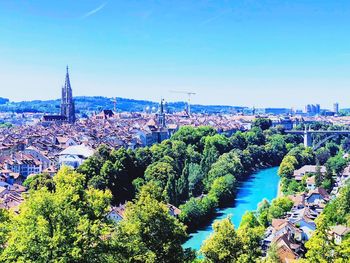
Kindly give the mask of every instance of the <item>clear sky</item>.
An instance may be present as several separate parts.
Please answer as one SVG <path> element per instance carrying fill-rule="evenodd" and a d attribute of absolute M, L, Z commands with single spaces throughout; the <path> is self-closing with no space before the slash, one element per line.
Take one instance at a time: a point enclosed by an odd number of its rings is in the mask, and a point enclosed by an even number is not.
<path fill-rule="evenodd" d="M 229 1 L 155 0 L 151 1 L 141 0 L 69 0 L 50 1 L 44 0 L 0 0 L 0 96 L 16 100 L 59 98 L 65 74 L 65 66 L 69 65 L 74 95 L 96 95 L 158 100 L 162 97 L 170 101 L 186 99 L 186 95 L 170 93 L 169 90 L 189 90 L 198 93 L 193 98 L 193 103 L 284 107 L 301 107 L 307 103 L 319 103 L 324 107 L 330 108 L 333 102 L 338 101 L 341 107 L 350 107 L 350 0 L 233 0 Z"/>

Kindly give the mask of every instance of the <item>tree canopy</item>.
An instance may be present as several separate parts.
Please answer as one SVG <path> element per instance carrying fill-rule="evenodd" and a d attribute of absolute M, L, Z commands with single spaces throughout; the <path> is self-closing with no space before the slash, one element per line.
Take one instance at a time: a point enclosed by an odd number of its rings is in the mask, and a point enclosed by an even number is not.
<path fill-rule="evenodd" d="M 109 224 L 106 217 L 111 196 L 110 192 L 98 190 L 92 188 L 84 189 L 84 176 L 73 171 L 67 168 L 62 168 L 54 178 L 55 187 L 55 191 L 49 191 L 47 187 L 43 187 L 29 193 L 29 198 L 20 206 L 20 215 L 12 216 L 9 230 L 7 244 L 0 258 L 2 262 L 105 262 L 108 252 L 108 240 Z"/>

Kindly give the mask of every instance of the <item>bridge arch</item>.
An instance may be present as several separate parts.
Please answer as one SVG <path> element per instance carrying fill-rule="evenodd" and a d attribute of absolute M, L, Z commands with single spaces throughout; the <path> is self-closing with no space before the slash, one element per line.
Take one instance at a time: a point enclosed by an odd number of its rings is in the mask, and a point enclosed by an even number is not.
<path fill-rule="evenodd" d="M 314 150 L 319 148 L 326 141 L 339 135 L 350 135 L 350 130 L 309 130 L 305 129 L 304 131 L 296 130 L 289 130 L 285 131 L 286 133 L 302 135 L 304 139 L 304 146 L 307 147 L 312 147 L 313 142 L 312 139 L 312 134 L 323 134 L 328 135 L 327 137 L 323 139 L 319 142 L 313 148 Z"/>
<path fill-rule="evenodd" d="M 313 150 L 316 150 L 320 148 L 324 143 L 330 139 L 334 138 L 335 137 L 339 135 L 337 134 L 334 134 L 330 135 L 323 139 L 315 145 L 313 146 Z"/>

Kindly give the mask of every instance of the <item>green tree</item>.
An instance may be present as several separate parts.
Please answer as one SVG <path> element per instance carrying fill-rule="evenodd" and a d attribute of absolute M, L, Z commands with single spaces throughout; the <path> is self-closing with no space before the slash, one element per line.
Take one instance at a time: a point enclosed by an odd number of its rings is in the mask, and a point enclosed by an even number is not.
<path fill-rule="evenodd" d="M 322 183 L 322 182 L 324 179 L 323 174 L 322 174 L 320 165 L 317 165 L 316 169 L 315 178 L 315 183 L 318 188 Z"/>
<path fill-rule="evenodd" d="M 212 164 L 216 162 L 220 155 L 227 152 L 231 149 L 230 141 L 226 136 L 217 134 L 213 136 L 207 136 L 205 139 L 204 149 L 203 154 L 203 158 L 201 162 L 202 170 L 204 174 L 208 173 L 210 169 Z"/>
<path fill-rule="evenodd" d="M 251 262 L 255 262 L 262 255 L 261 246 L 261 241 L 264 234 L 265 228 L 259 224 L 258 220 L 253 212 L 246 212 L 243 216 L 240 226 L 237 232 L 243 245 L 242 254 L 239 259 L 238 262 L 246 263 Z"/>
<path fill-rule="evenodd" d="M 45 174 L 39 174 L 32 176 L 28 178 L 24 181 L 23 186 L 27 187 L 30 190 L 37 190 L 43 187 L 46 187 L 49 191 L 53 191 L 55 187 L 55 185 L 52 177 L 48 174 L 44 173 Z"/>
<path fill-rule="evenodd" d="M 236 191 L 236 187 L 237 185 L 236 180 L 234 176 L 230 174 L 227 174 L 227 175 L 216 178 L 213 183 L 209 192 L 209 196 L 210 195 L 214 196 L 219 202 L 219 205 L 224 205 L 233 201 Z"/>
<path fill-rule="evenodd" d="M 185 160 L 189 163 L 193 163 L 200 164 L 202 157 L 201 153 L 198 152 L 193 145 L 188 145 L 186 150 L 186 154 L 187 160 Z"/>
<path fill-rule="evenodd" d="M 324 221 L 328 223 L 326 224 L 333 225 L 339 224 L 346 225 L 350 225 L 350 201 L 349 203 L 350 197 L 350 184 L 345 185 L 347 186 L 342 187 L 337 198 L 328 203 L 324 210 L 325 217 Z"/>
<path fill-rule="evenodd" d="M 112 161 L 108 160 L 102 165 L 100 172 L 100 174 L 108 183 L 114 177 L 117 172 L 114 165 Z"/>
<path fill-rule="evenodd" d="M 245 151 L 246 152 L 250 155 L 250 157 L 252 160 L 253 167 L 258 168 L 265 165 L 269 163 L 269 161 L 264 146 L 253 145 L 249 145 Z"/>
<path fill-rule="evenodd" d="M 179 219 L 188 226 L 191 231 L 196 228 L 205 222 L 207 222 L 214 213 L 218 205 L 218 201 L 214 195 L 208 195 L 203 197 L 197 198 L 191 198 L 184 204 L 180 206 L 181 212 L 179 216 Z"/>
<path fill-rule="evenodd" d="M 143 148 L 138 148 L 135 150 L 135 154 L 136 172 L 136 176 L 137 178 L 145 176 L 144 175 L 144 173 L 146 169 L 152 162 L 152 153 L 148 147 L 141 147 Z"/>
<path fill-rule="evenodd" d="M 328 142 L 325 147 L 329 152 L 331 156 L 336 156 L 339 150 L 339 146 L 335 143 L 333 142 Z"/>
<path fill-rule="evenodd" d="M 235 133 L 235 134 L 230 137 L 230 142 L 232 146 L 233 149 L 238 149 L 243 150 L 247 147 L 247 143 L 243 133 L 239 131 Z"/>
<path fill-rule="evenodd" d="M 185 167 L 180 178 L 176 182 L 176 188 L 177 198 L 177 202 L 181 202 L 187 200 L 189 195 L 189 191 L 188 172 L 188 166 L 185 165 Z"/>
<path fill-rule="evenodd" d="M 5 247 L 6 242 L 8 237 L 8 231 L 10 219 L 8 211 L 2 208 L 0 208 L 0 254 Z"/>
<path fill-rule="evenodd" d="M 260 145 L 264 145 L 265 143 L 265 137 L 262 130 L 256 126 L 249 131 L 244 133 L 245 137 L 246 142 L 247 140 L 248 145 L 255 145 L 259 146 Z"/>
<path fill-rule="evenodd" d="M 293 206 L 293 203 L 289 198 L 285 197 L 281 197 L 274 199 L 271 203 L 268 214 L 268 220 L 271 222 L 273 218 L 281 218 L 285 213 L 290 211 Z"/>
<path fill-rule="evenodd" d="M 274 134 L 276 135 L 273 135 L 268 138 L 268 142 L 265 146 L 265 150 L 267 153 L 269 159 L 269 163 L 272 165 L 278 165 L 286 154 L 287 152 L 286 143 L 283 135 L 279 134 Z"/>
<path fill-rule="evenodd" d="M 268 214 L 270 206 L 270 203 L 265 199 L 258 204 L 257 213 L 257 217 L 260 224 L 261 225 L 265 227 L 267 227 L 269 223 L 268 220 Z"/>
<path fill-rule="evenodd" d="M 96 156 L 100 159 L 104 161 L 108 160 L 110 158 L 111 148 L 104 144 L 103 144 L 99 146 L 97 150 Z"/>
<path fill-rule="evenodd" d="M 181 214 L 179 215 L 180 221 L 186 224 L 189 228 L 190 229 L 197 227 L 203 219 L 204 212 L 202 208 L 201 199 L 192 197 L 184 204 L 180 206 Z"/>
<path fill-rule="evenodd" d="M 334 243 L 328 239 L 328 233 L 329 229 L 326 224 L 321 221 L 324 220 L 324 216 L 322 214 L 316 219 L 317 228 L 308 242 L 306 242 L 305 246 L 307 249 L 306 257 L 310 262 L 321 263 L 325 263 L 334 262 L 334 257 L 332 256 L 334 248 Z"/>
<path fill-rule="evenodd" d="M 233 151 L 230 152 L 222 155 L 221 155 L 217 162 L 214 163 L 211 168 L 208 174 L 207 179 L 205 183 L 207 189 L 209 189 L 211 185 L 216 178 L 230 174 L 236 178 L 237 178 L 241 179 L 243 176 L 245 172 L 244 168 L 238 155 Z"/>
<path fill-rule="evenodd" d="M 68 168 L 62 168 L 54 178 L 55 185 L 55 189 L 52 193 L 45 187 L 29 193 L 29 198 L 20 206 L 20 214 L 13 217 L 10 224 L 9 232 L 9 236 L 6 247 L 0 257 L 1 262 L 105 262 L 108 255 L 108 234 L 110 230 L 110 226 L 106 218 L 111 197 L 111 193 L 93 189 L 84 190 L 84 184 L 85 180 L 84 176 L 75 172 Z"/>
<path fill-rule="evenodd" d="M 278 174 L 283 177 L 289 177 L 293 175 L 295 169 L 298 164 L 298 163 L 297 159 L 293 156 L 288 155 L 283 158 L 282 162 L 279 167 Z"/>
<path fill-rule="evenodd" d="M 162 188 L 164 192 L 163 193 L 167 200 L 169 202 L 175 205 L 177 205 L 177 198 L 178 194 L 177 189 L 178 189 L 176 183 L 177 179 L 177 175 L 171 164 L 165 162 L 159 161 L 154 163 L 149 166 L 148 167 L 145 172 L 145 177 L 146 181 L 153 181 L 159 184 L 161 188 Z"/>
<path fill-rule="evenodd" d="M 169 176 L 173 175 L 175 176 L 176 174 L 173 168 L 169 163 L 163 162 L 156 162 L 147 167 L 147 168 L 145 172 L 145 179 L 148 181 L 154 181 L 159 182 L 161 187 L 165 189 Z"/>
<path fill-rule="evenodd" d="M 194 197 L 199 196 L 202 192 L 204 187 L 203 182 L 204 175 L 199 164 L 194 163 L 190 163 L 188 166 L 188 188 L 190 197 Z"/>
<path fill-rule="evenodd" d="M 172 262 L 184 262 L 185 255 L 181 245 L 186 237 L 185 226 L 169 214 L 167 206 L 153 197 L 148 190 L 142 189 L 135 203 L 128 203 L 125 213 L 125 219 L 118 224 L 114 239 L 116 250 L 119 251 L 118 258 L 115 258 L 116 262 Z"/>
<path fill-rule="evenodd" d="M 322 147 L 315 151 L 316 162 L 320 165 L 324 165 L 331 156 L 330 151 L 326 148 Z"/>
<path fill-rule="evenodd" d="M 252 124 L 252 127 L 257 127 L 261 129 L 261 130 L 265 130 L 269 129 L 272 125 L 272 121 L 270 119 L 266 118 L 258 118 L 254 120 Z"/>
<path fill-rule="evenodd" d="M 204 262 L 211 262 L 215 263 L 218 262 L 227 263 L 236 262 L 242 252 L 242 244 L 234 228 L 234 226 L 229 218 L 214 222 L 213 227 L 213 232 L 204 242 L 200 250 L 204 257 Z"/>
<path fill-rule="evenodd" d="M 202 151 L 204 146 L 202 138 L 206 137 L 207 136 L 212 136 L 216 134 L 216 132 L 213 127 L 206 126 L 202 126 L 197 128 L 195 128 L 191 126 L 182 126 L 171 138 L 171 140 L 178 140 L 183 142 L 187 145 L 194 145 L 200 151 Z"/>
<path fill-rule="evenodd" d="M 89 181 L 92 177 L 100 175 L 100 170 L 104 162 L 104 161 L 99 158 L 95 155 L 93 155 L 93 156 L 87 159 L 82 165 L 78 167 L 77 172 L 78 172 L 85 175 L 86 176 L 86 180 Z"/>
<path fill-rule="evenodd" d="M 144 184 L 145 186 L 145 180 L 142 178 L 139 177 L 135 179 L 135 181 L 134 179 L 132 183 L 137 194 L 141 189 Z"/>
<path fill-rule="evenodd" d="M 313 149 L 311 147 L 307 147 L 301 152 L 302 164 L 302 165 L 309 164 L 315 164 L 315 155 Z M 299 164 L 300 166 L 300 163 Z"/>
<path fill-rule="evenodd" d="M 338 176 L 342 173 L 347 164 L 347 160 L 342 157 L 341 155 L 337 155 L 337 156 L 332 157 L 326 162 L 326 166 L 327 170 L 328 170 L 334 174 Z M 330 179 L 329 177 L 328 179 Z"/>
<path fill-rule="evenodd" d="M 350 138 L 348 137 L 346 137 L 342 142 L 342 148 L 345 152 L 349 152 L 350 150 Z"/>
<path fill-rule="evenodd" d="M 246 228 L 252 228 L 260 226 L 260 224 L 257 218 L 254 213 L 255 212 L 247 211 L 246 211 L 242 217 L 241 222 L 239 228 L 243 229 Z"/>
<path fill-rule="evenodd" d="M 275 244 L 271 244 L 271 245 L 268 250 L 267 253 L 266 261 L 263 262 L 267 263 L 281 263 L 281 261 L 278 255 L 277 246 Z"/>
<path fill-rule="evenodd" d="M 348 235 L 344 237 L 340 245 L 335 247 L 336 261 L 334 262 L 338 263 L 341 263 L 350 262 L 350 236 L 348 233 Z"/>

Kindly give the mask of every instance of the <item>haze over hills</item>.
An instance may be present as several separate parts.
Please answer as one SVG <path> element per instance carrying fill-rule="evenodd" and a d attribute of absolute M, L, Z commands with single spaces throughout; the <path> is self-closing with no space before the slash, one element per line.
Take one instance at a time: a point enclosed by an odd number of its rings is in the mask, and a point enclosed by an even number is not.
<path fill-rule="evenodd" d="M 52 100 L 36 100 L 30 101 L 12 102 L 4 98 L 0 98 L 0 111 L 5 112 L 15 112 L 19 113 L 24 112 L 38 112 L 54 114 L 59 112 L 60 104 L 60 99 Z M 76 105 L 76 111 L 79 113 L 83 113 L 103 110 L 104 109 L 114 109 L 114 99 L 100 96 L 91 97 L 89 96 L 78 96 L 74 98 Z M 157 110 L 159 102 L 143 100 L 137 100 L 117 97 L 117 111 L 136 112 L 145 111 L 148 107 L 151 111 L 153 107 Z M 196 104 L 191 106 L 191 111 L 197 113 L 230 113 L 243 110 L 246 107 L 238 106 L 216 105 L 202 105 Z M 176 112 L 183 111 L 186 107 L 186 102 L 168 102 L 167 106 L 170 112 Z"/>

